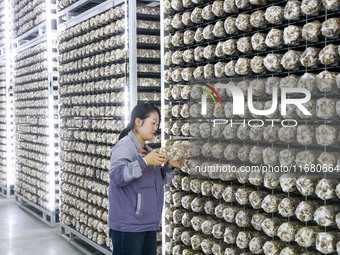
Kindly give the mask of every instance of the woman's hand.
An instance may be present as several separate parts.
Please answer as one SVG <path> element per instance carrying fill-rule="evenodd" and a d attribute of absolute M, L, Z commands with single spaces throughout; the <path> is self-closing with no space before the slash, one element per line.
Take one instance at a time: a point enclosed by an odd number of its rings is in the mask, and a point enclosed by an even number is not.
<path fill-rule="evenodd" d="M 168 166 L 172 168 L 172 167 L 181 168 L 184 166 L 184 159 L 180 159 L 182 160 L 170 161 L 168 162 Z"/>
<path fill-rule="evenodd" d="M 165 163 L 166 161 L 166 156 L 158 153 L 158 150 L 154 150 L 144 157 L 144 158 L 147 162 L 148 165 L 161 165 Z"/>

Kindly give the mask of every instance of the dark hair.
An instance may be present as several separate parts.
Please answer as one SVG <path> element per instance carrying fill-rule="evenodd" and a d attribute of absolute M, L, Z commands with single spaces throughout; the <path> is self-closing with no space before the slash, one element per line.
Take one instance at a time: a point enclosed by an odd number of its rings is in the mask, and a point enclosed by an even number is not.
<path fill-rule="evenodd" d="M 159 118 L 161 118 L 160 111 L 158 107 L 149 103 L 141 102 L 134 107 L 131 113 L 131 117 L 130 122 L 124 130 L 120 133 L 119 140 L 126 136 L 135 126 L 135 122 L 136 118 L 141 118 L 139 119 L 144 120 L 149 117 L 152 112 L 157 112 L 159 116 Z"/>

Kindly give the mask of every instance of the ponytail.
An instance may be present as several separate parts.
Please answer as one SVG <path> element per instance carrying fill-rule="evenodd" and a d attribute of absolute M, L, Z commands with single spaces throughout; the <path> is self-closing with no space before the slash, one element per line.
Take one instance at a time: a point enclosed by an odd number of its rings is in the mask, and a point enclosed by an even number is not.
<path fill-rule="evenodd" d="M 131 113 L 130 123 L 127 126 L 120 134 L 119 136 L 119 140 L 126 136 L 135 126 L 135 122 L 136 118 L 138 118 L 142 120 L 144 120 L 149 117 L 151 113 L 156 112 L 158 113 L 159 117 L 160 118 L 161 118 L 160 113 L 160 111 L 158 107 L 151 104 L 142 102 L 143 103 L 138 103 L 133 109 Z"/>
<path fill-rule="evenodd" d="M 124 129 L 123 130 L 120 134 L 119 136 L 119 140 L 126 136 L 127 134 L 128 136 L 128 134 L 132 129 L 133 128 L 129 125 L 132 123 L 129 123 L 127 127 Z"/>

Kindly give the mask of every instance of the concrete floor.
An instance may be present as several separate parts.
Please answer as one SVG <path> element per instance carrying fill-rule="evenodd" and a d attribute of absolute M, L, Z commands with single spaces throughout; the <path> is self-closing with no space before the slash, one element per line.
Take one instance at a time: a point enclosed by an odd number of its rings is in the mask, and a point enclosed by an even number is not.
<path fill-rule="evenodd" d="M 46 225 L 27 213 L 15 204 L 14 200 L 0 197 L 0 255 L 76 255 L 83 254 L 60 237 L 60 227 L 51 228 Z"/>

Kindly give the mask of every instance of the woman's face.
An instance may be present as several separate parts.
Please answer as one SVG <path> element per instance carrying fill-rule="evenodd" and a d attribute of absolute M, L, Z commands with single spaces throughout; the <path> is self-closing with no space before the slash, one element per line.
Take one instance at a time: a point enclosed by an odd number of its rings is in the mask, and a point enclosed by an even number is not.
<path fill-rule="evenodd" d="M 139 134 L 144 141 L 152 140 L 158 129 L 159 123 L 159 116 L 157 112 L 152 112 L 149 117 L 144 120 L 144 123 L 141 119 L 137 118 L 136 121 L 136 125 L 138 134 Z"/>

